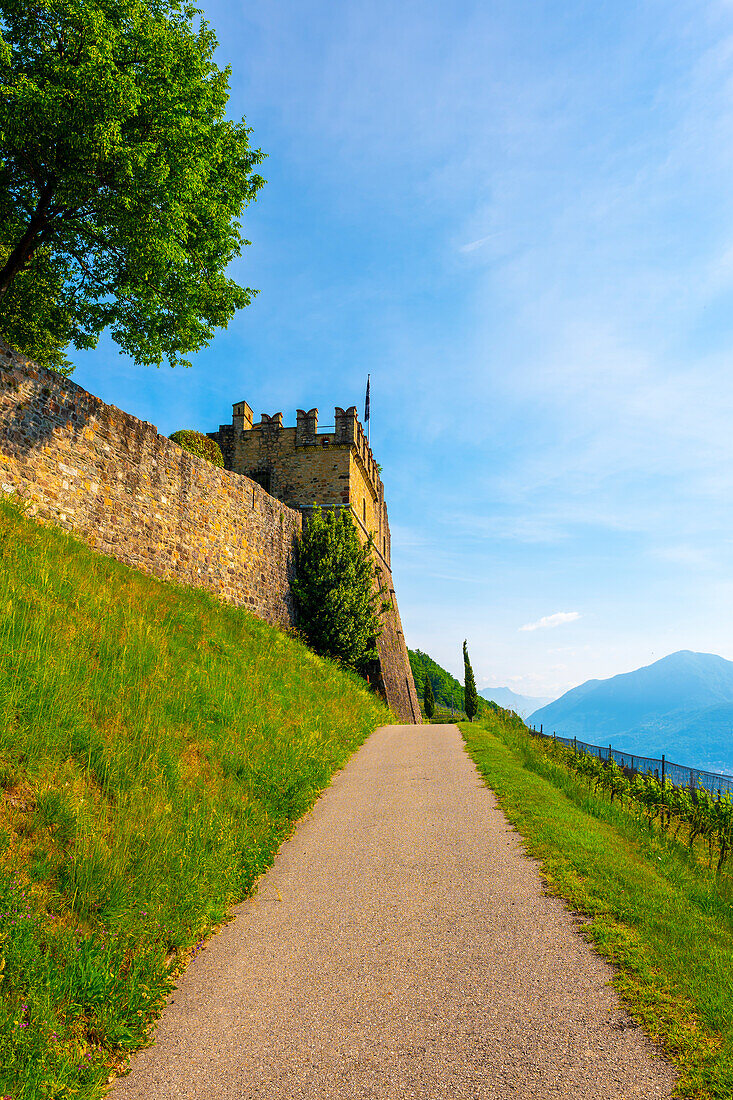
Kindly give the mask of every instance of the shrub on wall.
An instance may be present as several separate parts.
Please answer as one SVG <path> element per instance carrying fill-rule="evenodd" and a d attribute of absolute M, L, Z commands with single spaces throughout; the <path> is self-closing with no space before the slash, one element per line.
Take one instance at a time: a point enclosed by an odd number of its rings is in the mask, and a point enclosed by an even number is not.
<path fill-rule="evenodd" d="M 205 435 L 197 431 L 184 429 L 176 431 L 170 436 L 171 440 L 187 451 L 205 459 L 217 466 L 223 468 L 224 464 L 223 455 L 217 442 L 210 439 Z"/>

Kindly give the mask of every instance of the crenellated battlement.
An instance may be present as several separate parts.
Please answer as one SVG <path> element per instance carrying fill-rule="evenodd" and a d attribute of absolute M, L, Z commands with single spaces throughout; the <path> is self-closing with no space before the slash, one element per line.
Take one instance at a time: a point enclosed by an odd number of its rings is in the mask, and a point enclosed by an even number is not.
<path fill-rule="evenodd" d="M 296 441 L 296 446 L 305 446 L 317 444 L 316 436 L 318 431 L 318 408 L 313 408 L 307 412 L 300 409 L 297 410 Z"/>
<path fill-rule="evenodd" d="M 378 467 L 355 407 L 335 407 L 333 424 L 319 429 L 319 410 L 297 409 L 295 427 L 283 425 L 283 413 L 261 414 L 257 423 L 247 402 L 239 401 L 233 405 L 232 424 L 220 426 L 219 431 L 209 435 L 220 444 L 227 468 L 250 477 L 283 502 L 306 512 L 316 504 L 326 508 L 350 506 L 358 528 L 365 538 L 372 533 L 377 551 L 389 563 L 389 532 L 383 486 Z"/>
<path fill-rule="evenodd" d="M 383 488 L 378 468 L 365 432 L 359 420 L 356 407 L 352 406 L 346 409 L 336 406 L 334 410 L 334 426 L 318 432 L 318 408 L 307 410 L 298 409 L 296 413 L 295 446 L 331 445 L 336 446 L 348 445 L 354 447 L 377 496 L 383 497 Z M 282 412 L 269 415 L 261 412 L 259 422 L 254 423 L 252 410 L 245 400 L 233 405 L 232 425 L 221 425 L 218 433 L 209 433 L 212 439 L 231 427 L 236 431 L 255 431 L 292 430 L 284 427 Z"/>

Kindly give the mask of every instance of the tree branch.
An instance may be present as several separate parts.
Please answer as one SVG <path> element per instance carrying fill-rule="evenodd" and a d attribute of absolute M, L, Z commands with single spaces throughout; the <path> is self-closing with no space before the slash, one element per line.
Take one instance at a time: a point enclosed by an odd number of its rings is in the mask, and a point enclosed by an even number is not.
<path fill-rule="evenodd" d="M 46 183 L 41 193 L 36 208 L 29 221 L 27 228 L 20 239 L 11 252 L 4 267 L 0 271 L 0 300 L 5 296 L 14 278 L 28 263 L 36 250 L 43 241 L 43 231 L 48 225 L 48 212 L 57 182 L 53 180 Z"/>

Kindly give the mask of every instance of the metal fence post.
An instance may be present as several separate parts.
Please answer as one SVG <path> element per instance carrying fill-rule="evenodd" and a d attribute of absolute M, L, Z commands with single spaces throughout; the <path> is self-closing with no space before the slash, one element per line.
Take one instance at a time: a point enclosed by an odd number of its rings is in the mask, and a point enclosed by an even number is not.
<path fill-rule="evenodd" d="M 662 754 L 661 761 L 662 768 L 661 769 L 661 781 L 663 785 L 665 781 L 665 756 L 666 755 Z"/>
<path fill-rule="evenodd" d="M 578 736 L 574 737 L 574 754 L 577 755 L 577 737 Z"/>
<path fill-rule="evenodd" d="M 612 749 L 610 743 L 609 746 L 609 754 L 608 759 L 610 764 L 612 760 Z"/>

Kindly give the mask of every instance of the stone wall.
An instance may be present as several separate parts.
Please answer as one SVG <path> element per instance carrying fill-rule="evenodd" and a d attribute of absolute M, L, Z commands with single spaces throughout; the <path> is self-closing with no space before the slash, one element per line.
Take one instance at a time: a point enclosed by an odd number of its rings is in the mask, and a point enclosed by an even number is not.
<path fill-rule="evenodd" d="M 329 444 L 329 439 L 325 436 L 325 443 L 295 445 L 296 427 L 273 428 L 257 426 L 250 431 L 241 433 L 224 455 L 227 468 L 243 473 L 262 484 L 276 497 L 295 507 L 318 503 L 325 507 L 347 504 L 349 500 L 349 466 L 350 446 Z M 214 439 L 221 433 L 209 433 Z"/>
<path fill-rule="evenodd" d="M 246 608 L 269 623 L 287 627 L 295 622 L 291 585 L 295 575 L 297 537 L 302 528 L 302 512 L 277 499 L 245 474 L 220 469 L 171 442 L 153 426 L 102 402 L 74 383 L 21 357 L 0 340 L 0 490 L 17 494 L 40 521 L 56 524 L 84 539 L 94 549 L 154 576 L 204 588 L 219 598 Z M 336 476 L 336 493 L 342 494 L 340 473 L 345 472 L 374 503 L 373 521 L 382 519 L 382 542 L 374 546 L 384 588 L 391 592 L 392 608 L 384 617 L 377 675 L 391 709 L 406 722 L 421 720 L 389 567 L 389 532 L 381 482 L 375 495 L 370 460 L 357 431 L 357 457 L 353 443 L 335 441 L 320 452 L 310 451 L 314 477 L 327 480 Z M 363 538 L 367 532 L 354 508 L 355 520 Z"/>
<path fill-rule="evenodd" d="M 421 712 L 402 627 L 392 574 L 381 562 L 380 583 L 384 599 L 389 598 L 391 603 L 390 610 L 382 616 L 382 632 L 377 641 L 379 672 L 382 683 L 382 688 L 391 708 L 404 722 L 409 724 L 422 722 Z"/>
<path fill-rule="evenodd" d="M 296 537 L 302 526 L 301 514 L 275 499 L 247 477 L 221 469 L 185 451 L 157 432 L 155 427 L 102 402 L 72 382 L 19 356 L 0 340 L 0 484 L 5 492 L 16 492 L 40 520 L 57 524 L 83 538 L 93 548 L 155 576 L 205 588 L 220 598 L 245 607 L 272 624 L 291 625 L 294 619 L 290 585 L 294 575 Z"/>

